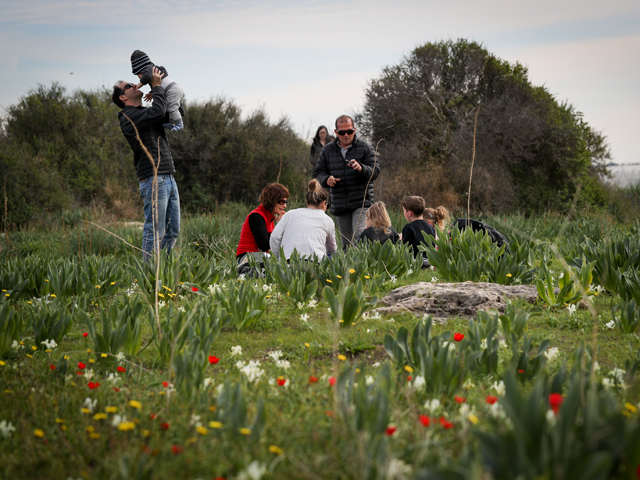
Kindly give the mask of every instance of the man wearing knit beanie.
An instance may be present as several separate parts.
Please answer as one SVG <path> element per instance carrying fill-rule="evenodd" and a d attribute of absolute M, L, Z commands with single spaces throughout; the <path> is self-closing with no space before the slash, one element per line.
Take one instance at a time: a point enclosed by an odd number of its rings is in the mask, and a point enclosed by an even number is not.
<path fill-rule="evenodd" d="M 165 90 L 165 94 L 167 105 L 167 113 L 169 117 L 169 123 L 163 125 L 174 133 L 180 130 L 184 127 L 183 120 L 184 111 L 182 105 L 185 95 L 183 89 L 169 77 L 167 70 L 163 67 L 154 65 L 147 54 L 140 50 L 135 50 L 131 56 L 132 73 L 140 78 L 140 83 L 136 86 L 139 89 L 150 83 L 153 67 L 157 68 L 164 74 L 161 85 Z M 153 97 L 153 92 L 149 92 L 143 97 L 147 101 L 151 101 Z"/>

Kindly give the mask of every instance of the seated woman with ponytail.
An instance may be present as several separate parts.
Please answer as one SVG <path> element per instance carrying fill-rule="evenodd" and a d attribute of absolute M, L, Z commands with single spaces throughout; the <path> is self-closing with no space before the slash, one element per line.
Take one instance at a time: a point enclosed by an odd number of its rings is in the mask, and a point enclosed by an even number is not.
<path fill-rule="evenodd" d="M 335 253 L 337 248 L 335 233 L 335 225 L 333 221 L 326 213 L 328 207 L 329 195 L 327 191 L 323 189 L 317 180 L 313 179 L 309 182 L 306 197 L 307 207 L 289 211 L 285 217 L 277 224 L 271 235 L 270 244 L 271 252 L 279 258 L 281 247 L 287 260 L 296 249 L 302 257 L 310 258 L 314 256 L 322 258 L 329 254 Z"/>
<path fill-rule="evenodd" d="M 289 194 L 288 190 L 284 185 L 273 183 L 266 186 L 262 191 L 259 200 L 261 204 L 248 215 L 242 227 L 236 257 L 238 264 L 238 275 L 245 274 L 253 274 L 248 259 L 261 260 L 263 256 L 268 255 L 270 237 L 275 227 L 274 221 L 284 216 Z"/>

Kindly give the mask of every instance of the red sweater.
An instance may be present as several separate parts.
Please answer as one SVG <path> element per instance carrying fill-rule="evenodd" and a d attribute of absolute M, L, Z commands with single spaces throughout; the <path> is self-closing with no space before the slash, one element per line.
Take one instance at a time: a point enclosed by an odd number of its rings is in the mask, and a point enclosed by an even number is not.
<path fill-rule="evenodd" d="M 249 216 L 254 213 L 258 213 L 264 218 L 267 230 L 269 234 L 275 229 L 274 220 L 275 216 L 262 205 L 260 205 L 247 216 L 241 230 L 240 239 L 237 250 L 236 256 L 249 252 L 256 252 L 260 251 L 255 240 L 254 235 L 249 225 Z"/>

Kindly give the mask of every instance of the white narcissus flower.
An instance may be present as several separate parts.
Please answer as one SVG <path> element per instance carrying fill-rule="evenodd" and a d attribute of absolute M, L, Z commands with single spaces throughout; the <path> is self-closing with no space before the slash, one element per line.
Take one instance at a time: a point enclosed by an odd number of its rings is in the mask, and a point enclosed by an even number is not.
<path fill-rule="evenodd" d="M 505 392 L 505 387 L 504 383 L 501 379 L 499 382 L 494 382 L 492 386 L 492 387 L 496 392 L 499 396 L 503 396 Z"/>
<path fill-rule="evenodd" d="M 301 321 L 307 323 L 309 319 L 309 315 L 306 313 L 302 314 L 301 313 L 300 319 Z"/>
<path fill-rule="evenodd" d="M 367 375 L 365 378 L 365 384 L 368 385 L 372 385 L 374 382 L 374 380 L 372 376 L 371 375 Z"/>
<path fill-rule="evenodd" d="M 544 355 L 548 362 L 552 362 L 559 354 L 559 349 L 556 347 L 551 347 L 544 352 Z"/>
<path fill-rule="evenodd" d="M 556 416 L 555 412 L 551 409 L 550 409 L 546 412 L 545 416 L 548 423 L 552 426 L 554 426 L 556 422 Z"/>
<path fill-rule="evenodd" d="M 606 327 L 610 329 L 613 329 L 615 327 L 615 323 L 613 320 L 605 324 Z"/>
<path fill-rule="evenodd" d="M 116 358 L 119 364 L 121 364 L 125 359 L 126 358 L 124 353 L 122 352 L 118 352 L 118 355 L 117 353 Z"/>
<path fill-rule="evenodd" d="M 237 477 L 238 480 L 260 480 L 267 470 L 265 463 L 260 463 L 255 459 L 247 468 L 239 473 Z"/>
<path fill-rule="evenodd" d="M 437 412 L 440 408 L 441 404 L 440 400 L 433 398 L 435 399 L 428 400 L 425 402 L 424 407 L 426 409 L 432 413 L 433 413 Z"/>
<path fill-rule="evenodd" d="M 12 424 L 11 422 L 7 422 L 6 420 L 2 420 L 1 422 L 0 420 L 0 435 L 1 433 L 4 438 L 9 438 L 15 430 L 15 428 Z"/>
<path fill-rule="evenodd" d="M 315 299 L 311 299 L 308 304 L 308 308 L 312 309 L 316 308 L 318 304 L 316 300 Z"/>
<path fill-rule="evenodd" d="M 97 399 L 95 400 L 90 399 L 92 398 L 86 397 L 82 407 L 88 409 L 90 413 L 93 413 L 93 411 L 97 404 Z"/>
<path fill-rule="evenodd" d="M 432 277 L 430 281 L 432 283 L 437 283 L 437 279 L 436 277 Z"/>
<path fill-rule="evenodd" d="M 576 312 L 577 308 L 575 304 L 572 304 L 567 307 L 568 312 L 570 317 Z"/>
<path fill-rule="evenodd" d="M 242 355 L 242 348 L 240 345 L 236 345 L 231 347 L 231 355 L 234 357 Z"/>
<path fill-rule="evenodd" d="M 412 383 L 413 388 L 416 389 L 422 389 L 426 384 L 426 382 L 423 376 L 419 375 L 417 375 L 414 379 Z"/>
<path fill-rule="evenodd" d="M 267 355 L 270 356 L 273 360 L 277 361 L 282 357 L 282 353 L 280 350 L 276 350 L 276 351 L 271 352 Z"/>

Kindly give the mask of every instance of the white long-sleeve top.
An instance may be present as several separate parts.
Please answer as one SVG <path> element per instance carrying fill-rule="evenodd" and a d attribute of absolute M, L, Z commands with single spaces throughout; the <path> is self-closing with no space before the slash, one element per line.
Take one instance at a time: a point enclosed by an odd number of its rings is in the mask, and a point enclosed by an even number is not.
<path fill-rule="evenodd" d="M 301 256 L 310 257 L 314 255 L 321 259 L 329 253 L 335 253 L 337 249 L 335 233 L 335 225 L 332 219 L 321 209 L 302 208 L 288 211 L 277 224 L 270 237 L 270 250 L 278 257 L 282 246 L 286 258 L 289 259 L 294 249 L 298 251 Z"/>

